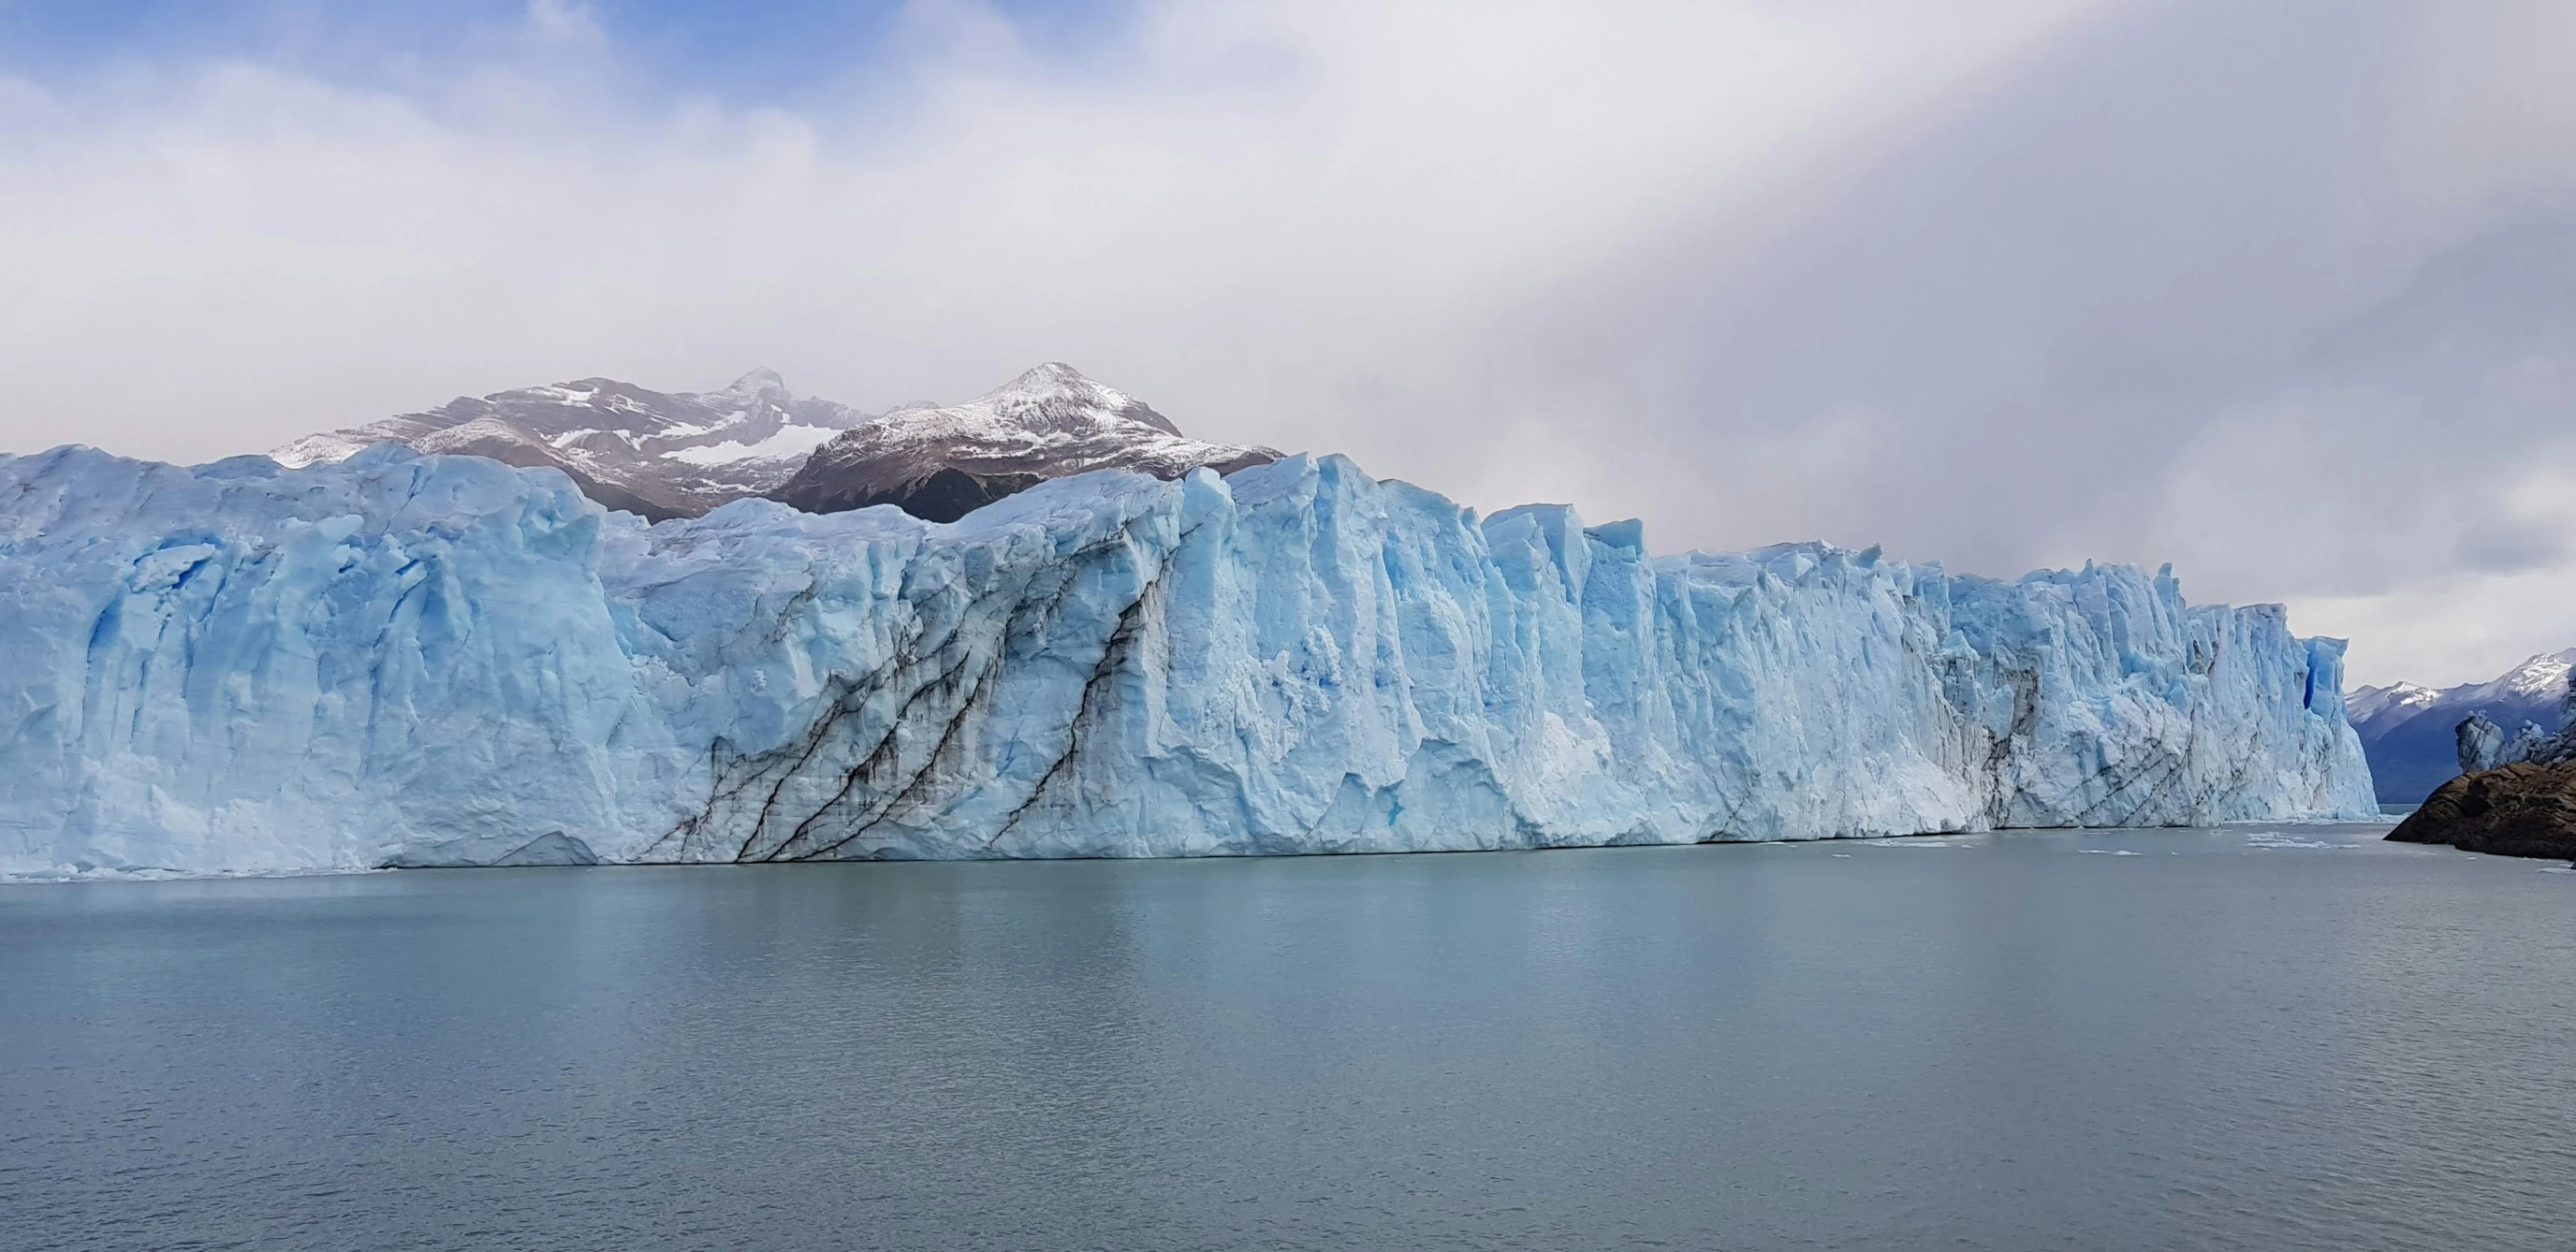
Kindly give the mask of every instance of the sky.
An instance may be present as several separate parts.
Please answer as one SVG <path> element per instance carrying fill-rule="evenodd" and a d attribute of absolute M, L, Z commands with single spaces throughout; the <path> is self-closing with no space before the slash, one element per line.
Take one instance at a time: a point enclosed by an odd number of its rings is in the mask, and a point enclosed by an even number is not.
<path fill-rule="evenodd" d="M 697 391 L 769 365 L 797 390 L 866 407 L 970 397 L 1049 359 L 1141 396 L 1197 437 L 1336 453 L 1482 508 L 1569 501 L 1592 521 L 1641 516 L 1659 552 L 1817 539 L 1999 577 L 2091 559 L 2173 565 L 2194 601 L 2286 602 L 2296 630 L 2348 637 L 2353 682 L 2461 683 L 2576 642 L 2576 74 L 2576 4 L 2034 0 L 1361 3 L 549 0 L 373 5 L 302 0 L 0 0 L 0 453 L 78 442 L 157 460 L 205 461 L 465 395 L 592 375 Z"/>

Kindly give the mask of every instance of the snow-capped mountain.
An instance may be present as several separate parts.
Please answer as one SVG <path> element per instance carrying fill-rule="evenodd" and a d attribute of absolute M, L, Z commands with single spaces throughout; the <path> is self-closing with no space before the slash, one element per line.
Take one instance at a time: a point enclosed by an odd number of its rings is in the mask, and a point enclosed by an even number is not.
<path fill-rule="evenodd" d="M 521 467 L 549 466 L 565 471 L 592 500 L 654 520 L 699 515 L 730 500 L 767 493 L 788 481 L 817 447 L 867 419 L 865 414 L 833 401 L 798 397 L 769 369 L 756 369 L 715 393 L 661 393 L 611 379 L 594 378 L 457 399 L 440 408 L 299 439 L 269 454 L 289 467 L 341 460 L 374 443 L 402 443 L 422 452 L 480 455 Z"/>
<path fill-rule="evenodd" d="M 2576 670 L 2576 648 L 2537 655 L 2492 680 L 2436 690 L 2410 683 L 2358 688 L 2346 699 L 2352 722 L 2368 756 L 2381 803 L 2414 804 L 2458 773 L 2456 726 L 2473 713 L 2481 713 L 2511 736 L 2527 721 L 2552 734 L 2562 728 L 2561 702 L 2571 670 Z"/>
<path fill-rule="evenodd" d="M 2346 700 L 2353 723 L 2358 727 L 2367 722 L 2386 722 L 2390 724 L 2411 716 L 2439 698 L 2441 693 L 2437 690 L 2402 681 L 2386 687 L 2365 686 L 2354 691 Z"/>
<path fill-rule="evenodd" d="M 664 393 L 598 377 L 456 400 L 438 409 L 300 439 L 269 454 L 288 467 L 339 461 L 374 443 L 401 443 L 423 453 L 480 455 L 518 467 L 557 467 L 601 504 L 656 520 L 697 516 L 734 499 L 766 495 L 817 514 L 891 503 L 927 520 L 944 522 L 1045 480 L 1107 467 L 1173 480 L 1202 465 L 1225 473 L 1277 459 L 1274 449 L 1193 441 L 1144 402 L 1050 362 L 959 406 L 913 404 L 873 417 L 833 401 L 795 396 L 773 370 L 754 370 L 720 392 Z"/>
<path fill-rule="evenodd" d="M 1040 482 L 1098 469 L 1124 469 L 1171 481 L 1203 466 L 1223 474 L 1276 460 L 1280 453 L 1265 447 L 1212 444 L 1188 438 L 1168 419 L 1136 398 L 1087 378 L 1069 365 L 1051 362 L 1027 371 L 1006 385 L 960 405 L 907 405 L 866 422 L 822 445 L 796 474 L 770 496 L 808 512 L 828 513 L 890 503 L 927 520 L 946 522 Z"/>

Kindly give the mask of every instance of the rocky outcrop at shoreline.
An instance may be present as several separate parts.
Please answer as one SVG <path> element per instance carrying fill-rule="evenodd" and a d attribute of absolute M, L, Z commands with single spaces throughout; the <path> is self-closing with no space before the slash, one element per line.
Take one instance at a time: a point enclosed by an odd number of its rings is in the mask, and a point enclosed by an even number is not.
<path fill-rule="evenodd" d="M 2515 762 L 2454 778 L 2437 789 L 2386 837 L 2392 841 L 2450 845 L 2464 850 L 2505 855 L 2576 860 L 2576 761 L 2549 765 Z"/>
<path fill-rule="evenodd" d="M 2457 754 L 2462 774 L 2439 786 L 2386 837 L 2392 841 L 2450 845 L 2464 850 L 2516 856 L 2576 860 L 2576 671 L 2571 671 L 2560 703 L 2566 726 L 2553 735 L 2528 722 L 2511 738 L 2483 714 L 2474 712 L 2455 727 Z"/>

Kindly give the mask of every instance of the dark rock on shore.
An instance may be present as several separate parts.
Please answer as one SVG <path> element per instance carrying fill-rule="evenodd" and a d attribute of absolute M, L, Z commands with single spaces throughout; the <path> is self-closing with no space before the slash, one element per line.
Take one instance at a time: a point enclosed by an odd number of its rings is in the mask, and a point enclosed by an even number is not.
<path fill-rule="evenodd" d="M 2555 764 L 2509 763 L 2492 769 L 2466 774 L 2444 783 L 2386 837 L 2392 841 L 2450 845 L 2464 850 L 2515 856 L 2576 860 L 2576 761 Z"/>

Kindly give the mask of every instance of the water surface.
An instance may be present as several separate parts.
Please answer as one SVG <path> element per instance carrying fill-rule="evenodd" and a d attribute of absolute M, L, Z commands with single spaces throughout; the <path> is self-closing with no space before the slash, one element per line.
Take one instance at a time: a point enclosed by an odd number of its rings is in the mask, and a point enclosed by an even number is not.
<path fill-rule="evenodd" d="M 255 881 L 0 887 L 0 1248 L 1982 1248 L 2567 1249 L 2576 1227 L 2576 877 L 2544 864 L 2376 842 L 2384 827 L 1971 836 L 1864 843 L 1262 860 L 454 871 Z"/>

